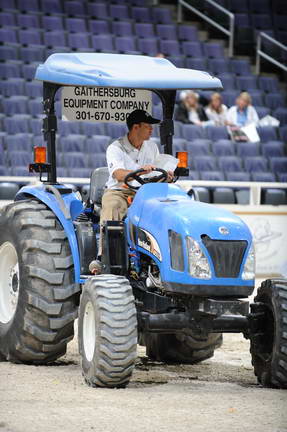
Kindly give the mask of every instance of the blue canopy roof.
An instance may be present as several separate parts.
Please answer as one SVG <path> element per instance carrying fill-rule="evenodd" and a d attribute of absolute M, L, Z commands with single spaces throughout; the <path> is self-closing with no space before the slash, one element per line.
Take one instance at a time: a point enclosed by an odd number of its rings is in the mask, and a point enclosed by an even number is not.
<path fill-rule="evenodd" d="M 217 89 L 222 88 L 221 81 L 206 72 L 188 69 L 176 68 L 168 59 L 135 55 L 92 53 L 58 53 L 52 55 L 42 64 L 37 67 L 35 79 L 66 85 L 100 86 L 101 87 L 122 87 L 144 89 Z"/>

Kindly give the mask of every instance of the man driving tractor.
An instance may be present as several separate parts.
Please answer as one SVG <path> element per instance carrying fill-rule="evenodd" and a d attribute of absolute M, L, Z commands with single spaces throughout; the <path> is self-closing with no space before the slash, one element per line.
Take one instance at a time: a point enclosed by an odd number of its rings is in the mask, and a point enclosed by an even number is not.
<path fill-rule="evenodd" d="M 135 194 L 135 191 L 129 188 L 124 182 L 127 175 L 139 169 L 143 170 L 143 174 L 148 174 L 156 168 L 155 161 L 159 155 L 159 151 L 155 142 L 150 140 L 153 130 L 152 125 L 160 123 L 160 120 L 154 118 L 146 111 L 137 109 L 130 114 L 127 118 L 128 133 L 124 136 L 111 143 L 107 149 L 106 156 L 109 173 L 109 178 L 106 184 L 106 189 L 102 198 L 102 207 L 100 219 L 101 228 L 106 220 L 122 220 L 126 213 L 127 209 Z M 95 274 L 99 274 L 101 270 L 102 238 L 102 228 L 101 230 L 99 246 L 98 259 L 90 263 L 90 271 Z M 167 182 L 173 181 L 173 172 L 168 170 L 168 175 Z"/>

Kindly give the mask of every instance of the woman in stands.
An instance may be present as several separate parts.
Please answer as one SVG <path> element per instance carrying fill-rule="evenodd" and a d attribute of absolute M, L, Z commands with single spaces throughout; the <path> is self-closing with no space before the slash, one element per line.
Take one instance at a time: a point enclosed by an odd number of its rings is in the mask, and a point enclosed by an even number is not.
<path fill-rule="evenodd" d="M 229 124 L 234 125 L 240 127 L 246 126 L 252 123 L 258 124 L 259 119 L 258 115 L 255 109 L 252 105 L 252 101 L 251 97 L 248 92 L 243 92 L 236 98 L 236 104 L 229 109 L 227 113 L 227 120 Z"/>
<path fill-rule="evenodd" d="M 192 124 L 201 126 L 205 125 L 205 122 L 208 122 L 208 118 L 203 108 L 198 101 L 199 95 L 191 90 L 187 90 L 189 91 L 183 92 L 182 99 L 175 113 L 175 120 L 184 123 L 188 124 Z"/>
<path fill-rule="evenodd" d="M 216 92 L 211 95 L 210 102 L 206 108 L 205 109 L 206 114 L 209 120 L 213 122 L 214 125 L 219 126 L 223 126 L 227 124 L 227 113 L 228 109 L 226 105 L 223 104 L 221 94 L 217 92 Z"/>

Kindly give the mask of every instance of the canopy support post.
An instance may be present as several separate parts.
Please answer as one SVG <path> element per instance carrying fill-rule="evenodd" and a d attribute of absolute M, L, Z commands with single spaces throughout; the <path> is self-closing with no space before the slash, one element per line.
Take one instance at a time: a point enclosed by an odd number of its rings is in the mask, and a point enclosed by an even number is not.
<path fill-rule="evenodd" d="M 160 137 L 161 143 L 164 147 L 164 153 L 172 155 L 174 130 L 173 117 L 174 108 L 176 96 L 176 90 L 153 90 L 160 98 L 162 103 L 163 111 L 163 120 L 160 125 Z"/>

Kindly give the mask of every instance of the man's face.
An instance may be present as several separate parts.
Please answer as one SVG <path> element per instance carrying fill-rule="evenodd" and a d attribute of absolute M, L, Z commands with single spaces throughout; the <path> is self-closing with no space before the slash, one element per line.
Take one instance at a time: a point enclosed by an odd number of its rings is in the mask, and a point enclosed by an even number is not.
<path fill-rule="evenodd" d="M 142 122 L 143 123 L 138 124 L 138 130 L 139 139 L 140 137 L 143 141 L 145 140 L 149 140 L 152 134 L 153 129 L 151 124 L 146 123 Z"/>

